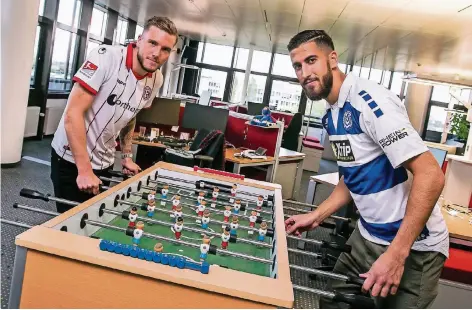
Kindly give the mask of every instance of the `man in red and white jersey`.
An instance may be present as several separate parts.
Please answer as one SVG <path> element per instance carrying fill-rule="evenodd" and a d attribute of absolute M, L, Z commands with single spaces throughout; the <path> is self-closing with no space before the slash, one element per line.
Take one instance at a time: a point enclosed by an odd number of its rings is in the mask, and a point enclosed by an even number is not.
<path fill-rule="evenodd" d="M 152 17 L 145 24 L 143 32 L 136 43 L 131 44 L 126 47 L 102 45 L 91 51 L 84 63 L 74 77 L 75 83 L 70 94 L 67 105 L 52 142 L 51 177 L 54 186 L 55 196 L 70 200 L 82 202 L 97 194 L 101 183 L 99 176 L 107 176 L 114 163 L 116 140 L 119 135 L 122 152 L 123 173 L 134 174 L 140 172 L 140 167 L 133 162 L 131 145 L 137 114 L 140 110 L 150 106 L 163 82 L 163 75 L 159 69 L 167 60 L 178 39 L 178 32 L 173 22 L 165 17 Z M 57 212 L 65 212 L 71 207 L 57 202 Z"/>

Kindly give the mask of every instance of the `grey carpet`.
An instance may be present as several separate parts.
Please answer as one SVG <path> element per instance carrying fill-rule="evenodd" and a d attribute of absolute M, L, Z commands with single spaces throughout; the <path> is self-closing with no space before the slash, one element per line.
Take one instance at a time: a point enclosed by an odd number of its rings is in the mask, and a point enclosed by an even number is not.
<path fill-rule="evenodd" d="M 55 211 L 55 204 L 23 198 L 19 196 L 20 189 L 25 187 L 39 190 L 48 193 L 53 193 L 53 188 L 49 176 L 51 167 L 38 163 L 22 160 L 20 164 L 13 168 L 1 168 L 1 175 L 2 179 L 1 186 L 1 217 L 7 219 L 26 223 L 32 225 L 40 224 L 48 220 L 49 216 L 24 210 L 19 210 L 12 207 L 15 202 L 31 205 L 48 210 Z M 16 236 L 24 231 L 24 229 L 2 223 L 1 228 L 1 308 L 7 308 L 15 251 L 14 241 Z M 50 148 L 51 138 L 47 138 L 41 141 L 28 140 L 23 145 L 23 156 L 29 156 L 44 160 L 50 161 Z M 336 163 L 322 160 L 319 173 L 304 171 L 301 184 L 298 200 L 304 202 L 308 186 L 309 179 L 312 175 L 336 172 L 337 168 Z M 294 270 L 291 274 L 292 282 L 299 285 L 321 289 L 325 288 L 325 282 L 324 278 L 318 278 L 314 281 L 309 279 L 306 273 Z M 295 291 L 295 308 L 317 308 L 319 304 L 319 298 L 312 294 Z M 320 261 L 309 256 L 289 253 L 290 263 L 312 268 L 320 265 Z M 320 184 L 317 188 L 317 193 L 314 204 L 318 204 L 323 200 L 327 198 L 332 191 L 332 187 Z M 327 229 L 321 228 L 309 233 L 308 238 L 330 241 L 332 237 Z M 307 244 L 307 250 L 316 252 L 320 250 L 315 246 Z M 288 247 L 296 247 L 296 241 L 289 240 Z"/>

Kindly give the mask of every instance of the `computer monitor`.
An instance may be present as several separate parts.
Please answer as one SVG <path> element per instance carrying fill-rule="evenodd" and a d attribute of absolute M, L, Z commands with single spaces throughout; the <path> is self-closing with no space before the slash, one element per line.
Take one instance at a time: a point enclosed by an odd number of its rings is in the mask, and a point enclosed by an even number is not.
<path fill-rule="evenodd" d="M 209 106 L 205 106 L 197 104 L 187 103 L 185 107 L 181 126 L 188 129 L 194 129 L 198 130 L 202 129 L 213 130 L 219 130 L 225 132 L 227 122 L 229 113 L 229 110 L 217 108 Z"/>
<path fill-rule="evenodd" d="M 439 165 L 442 169 L 442 167 L 447 155 L 447 152 L 448 151 L 437 148 L 432 147 L 428 147 L 428 148 L 431 152 L 438 162 Z"/>
<path fill-rule="evenodd" d="M 264 107 L 264 105 L 262 103 L 248 102 L 248 110 L 247 114 L 250 115 L 262 115 L 262 110 Z"/>
<path fill-rule="evenodd" d="M 166 98 L 155 98 L 150 108 L 146 109 L 142 109 L 137 116 L 137 123 L 147 123 L 167 125 L 171 126 L 175 126 L 179 125 L 179 121 L 180 107 L 181 100 L 170 99 Z"/>

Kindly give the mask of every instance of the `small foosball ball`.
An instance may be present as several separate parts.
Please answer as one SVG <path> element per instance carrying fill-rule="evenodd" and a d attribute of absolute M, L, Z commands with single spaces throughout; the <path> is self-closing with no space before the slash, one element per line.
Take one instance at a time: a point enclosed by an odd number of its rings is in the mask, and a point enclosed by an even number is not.
<path fill-rule="evenodd" d="M 104 179 L 118 184 L 109 188 L 103 187 L 104 192 L 83 203 L 62 200 L 33 190 L 23 189 L 21 195 L 29 198 L 63 202 L 76 206 L 62 215 L 19 204 L 14 207 L 45 213 L 56 217 L 41 225 L 36 226 L 17 236 L 15 264 L 9 306 L 16 308 L 248 308 L 274 307 L 293 308 L 294 289 L 361 306 L 370 305 L 368 297 L 338 294 L 292 284 L 289 271 L 293 269 L 362 285 L 362 279 L 353 279 L 345 276 L 289 264 L 288 252 L 314 256 L 319 254 L 287 248 L 287 238 L 315 244 L 321 247 L 347 251 L 350 247 L 285 235 L 283 202 L 279 185 L 231 177 L 164 163 L 159 163 L 131 178 L 115 173 L 124 180 Z"/>

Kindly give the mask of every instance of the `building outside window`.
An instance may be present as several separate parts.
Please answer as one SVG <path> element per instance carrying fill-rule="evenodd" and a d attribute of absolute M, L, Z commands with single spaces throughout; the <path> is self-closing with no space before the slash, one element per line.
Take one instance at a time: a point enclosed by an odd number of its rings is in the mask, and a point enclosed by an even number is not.
<path fill-rule="evenodd" d="M 104 11 L 96 6 L 93 9 L 91 23 L 89 32 L 94 35 L 102 39 L 103 39 L 107 22 L 108 14 Z"/>
<path fill-rule="evenodd" d="M 223 98 L 226 81 L 227 76 L 226 72 L 214 70 L 206 69 L 202 69 L 200 79 L 198 90 L 198 95 L 202 95 L 203 91 L 209 91 L 210 96 L 218 98 L 221 100 Z"/>
<path fill-rule="evenodd" d="M 57 20 L 60 23 L 70 26 L 74 28 L 78 28 L 79 19 L 81 11 L 82 4 L 80 0 L 60 0 L 58 13 Z"/>
<path fill-rule="evenodd" d="M 302 87 L 297 83 L 284 81 L 274 80 L 272 84 L 272 89 L 270 98 L 269 103 L 269 107 L 273 110 L 283 111 L 287 112 L 294 113 L 298 112 L 299 108 L 300 101 L 302 93 Z"/>
<path fill-rule="evenodd" d="M 73 61 L 75 58 L 77 35 L 68 31 L 58 28 L 56 29 L 52 57 L 52 62 L 50 74 L 49 89 L 51 91 L 67 91 L 71 89 L 71 79 L 75 72 L 71 72 L 72 70 Z"/>

